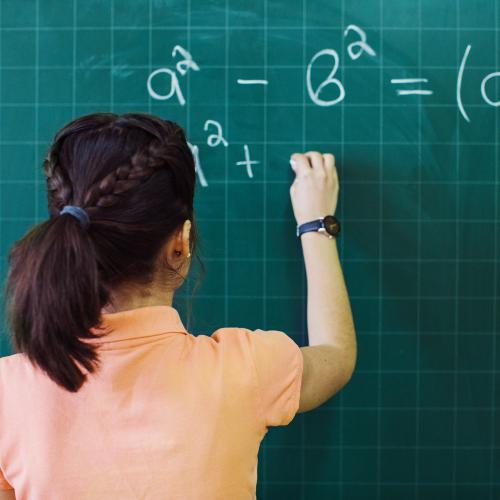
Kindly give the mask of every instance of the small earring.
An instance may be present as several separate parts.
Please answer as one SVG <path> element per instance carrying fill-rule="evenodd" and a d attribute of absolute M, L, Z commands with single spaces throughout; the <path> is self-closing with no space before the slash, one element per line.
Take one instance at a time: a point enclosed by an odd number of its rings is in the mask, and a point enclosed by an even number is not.
<path fill-rule="evenodd" d="M 191 252 L 189 252 L 187 257 L 190 258 L 191 256 Z"/>

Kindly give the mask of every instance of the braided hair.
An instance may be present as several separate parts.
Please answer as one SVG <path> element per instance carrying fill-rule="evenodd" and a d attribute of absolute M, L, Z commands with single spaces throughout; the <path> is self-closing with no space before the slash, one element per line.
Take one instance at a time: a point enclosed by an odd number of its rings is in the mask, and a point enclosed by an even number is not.
<path fill-rule="evenodd" d="M 190 252 L 197 250 L 197 229 L 194 218 L 195 166 L 194 159 L 182 128 L 174 122 L 146 113 L 93 113 L 73 120 L 57 132 L 44 160 L 43 168 L 46 178 L 49 219 L 32 227 L 9 251 L 9 269 L 4 296 L 7 300 L 7 318 L 15 349 L 26 354 L 33 365 L 38 367 L 60 386 L 71 392 L 77 392 L 87 378 L 81 369 L 93 373 L 100 364 L 96 346 L 84 341 L 102 336 L 89 330 L 102 325 L 101 309 L 112 301 L 112 292 L 121 287 L 146 286 L 152 283 L 158 271 L 168 276 L 165 287 L 177 289 L 185 279 L 179 270 L 169 265 L 163 255 L 164 244 L 187 218 L 191 221 Z M 77 205 L 85 210 L 90 220 L 89 228 L 83 229 L 75 217 L 60 214 L 63 207 L 69 204 Z M 202 274 L 204 267 L 196 253 Z"/>

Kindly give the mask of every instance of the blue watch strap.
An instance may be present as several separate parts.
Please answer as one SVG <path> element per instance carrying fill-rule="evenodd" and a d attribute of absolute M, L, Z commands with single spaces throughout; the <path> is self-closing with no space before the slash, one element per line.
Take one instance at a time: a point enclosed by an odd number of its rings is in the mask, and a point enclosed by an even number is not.
<path fill-rule="evenodd" d="M 313 231 L 317 231 L 321 228 L 323 227 L 322 219 L 318 219 L 316 220 L 310 221 L 297 225 L 297 232 L 296 230 L 297 237 L 300 237 L 302 233 Z"/>

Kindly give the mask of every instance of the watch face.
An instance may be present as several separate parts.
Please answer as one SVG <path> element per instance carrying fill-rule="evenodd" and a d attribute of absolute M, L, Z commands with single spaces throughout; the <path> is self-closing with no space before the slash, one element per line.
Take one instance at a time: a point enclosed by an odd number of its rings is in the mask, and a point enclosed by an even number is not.
<path fill-rule="evenodd" d="M 339 222 L 334 216 L 328 215 L 323 218 L 323 222 L 325 229 L 327 233 L 334 236 L 338 234 L 340 230 L 340 226 Z"/>

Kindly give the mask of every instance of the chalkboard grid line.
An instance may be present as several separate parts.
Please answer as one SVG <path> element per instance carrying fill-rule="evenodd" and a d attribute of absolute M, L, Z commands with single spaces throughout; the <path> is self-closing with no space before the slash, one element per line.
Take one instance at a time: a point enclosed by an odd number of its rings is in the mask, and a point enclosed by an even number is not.
<path fill-rule="evenodd" d="M 391 481 L 387 480 L 385 481 L 376 482 L 370 481 L 343 481 L 344 485 L 363 486 L 391 486 L 389 487 L 400 486 L 404 487 L 413 486 L 433 486 L 440 487 L 447 486 L 447 483 L 443 483 L 442 481 L 421 481 L 418 485 L 407 481 Z M 323 480 L 307 480 L 303 482 L 299 481 L 286 481 L 272 480 L 267 483 L 273 485 L 288 486 L 292 485 L 305 486 L 316 486 L 320 485 L 329 486 L 334 486 L 338 484 L 340 480 L 327 481 Z M 458 481 L 455 485 L 459 487 L 464 486 L 488 486 L 491 484 L 494 486 L 499 486 L 500 482 L 496 481 L 492 483 L 483 481 Z M 467 500 L 484 500 L 478 497 L 471 497 Z M 397 498 L 397 500 L 405 500 L 405 497 L 390 497 L 393 498 Z M 363 498 L 363 500 L 373 500 L 367 497 L 354 497 L 357 498 Z M 349 497 L 342 500 L 352 500 Z M 456 497 L 450 497 L 455 499 Z"/>
<path fill-rule="evenodd" d="M 346 405 L 343 409 L 347 411 L 366 412 L 372 413 L 380 407 L 360 403 L 359 406 Z M 415 411 L 417 407 L 412 405 L 402 406 L 396 406 L 384 405 L 383 409 L 388 412 L 396 412 L 407 413 L 411 411 Z M 430 406 L 424 410 L 429 413 L 454 410 L 454 405 L 449 406 Z M 479 406 L 464 407 L 462 411 L 474 413 L 477 411 L 490 411 L 492 406 Z M 378 446 L 375 444 L 356 445 L 352 444 L 346 445 L 344 442 L 344 447 L 352 449 L 361 449 L 365 448 L 374 449 Z M 444 444 L 440 445 L 419 445 L 419 449 L 443 449 L 450 450 L 449 445 Z M 392 445 L 382 445 L 382 449 L 401 449 L 408 450 L 408 445 L 404 444 L 398 445 Z M 484 450 L 484 445 L 467 445 L 457 445 L 459 449 L 477 449 Z M 319 412 L 336 413 L 339 411 L 334 407 L 326 407 L 323 409 L 318 409 Z M 320 448 L 339 447 L 339 445 L 308 445 L 308 449 L 313 448 Z M 391 374 L 412 375 L 411 371 L 389 371 L 384 373 Z M 269 445 L 268 448 L 296 448 L 296 445 L 283 445 Z M 442 374 L 440 370 L 429 371 L 429 374 Z M 454 369 L 443 372 L 452 375 L 454 374 Z M 370 374 L 376 374 L 378 370 L 370 370 Z M 493 449 L 500 449 L 500 445 L 493 445 Z M 490 370 L 485 373 L 491 373 L 494 371 Z M 422 373 L 427 373 L 427 371 L 422 371 Z M 363 374 L 369 374 L 364 371 Z M 421 411 L 424 408 L 420 407 Z"/>
<path fill-rule="evenodd" d="M 432 69 L 447 70 L 456 72 L 456 66 L 438 65 L 425 65 L 426 70 Z M 272 69 L 293 69 L 302 70 L 302 66 L 290 64 L 273 64 Z M 261 70 L 263 65 L 245 65 L 231 64 L 231 69 L 252 69 Z M 68 69 L 70 65 L 52 64 L 39 65 L 39 69 Z M 480 65 L 471 63 L 467 65 L 468 71 L 473 70 L 491 70 L 491 65 Z M 33 69 L 33 65 L 4 65 L 0 66 L 1 70 L 10 69 Z M 302 105 L 294 101 L 292 102 L 280 101 L 269 103 L 269 106 L 295 106 L 299 107 Z M 373 107 L 378 106 L 368 102 L 364 103 L 345 103 L 343 100 L 342 105 L 348 107 L 362 106 Z M 414 107 L 414 103 L 407 103 L 391 102 L 383 105 L 397 107 Z M 225 69 L 224 65 L 212 64 L 207 63 L 202 67 L 205 69 Z M 126 64 L 129 69 L 147 69 L 149 66 L 142 64 Z M 331 69 L 331 65 L 326 65 L 319 63 L 315 63 L 315 69 Z M 112 64 L 99 63 L 99 69 L 114 69 Z M 356 69 L 373 69 L 373 65 L 364 65 L 360 63 L 356 65 Z M 250 102 L 246 103 L 236 104 L 239 106 L 262 106 L 262 103 L 255 103 Z M 167 106 L 178 107 L 179 105 L 176 101 L 162 103 L 162 107 Z M 394 65 L 386 64 L 384 69 L 401 69 L 401 65 Z M 405 65 L 405 68 L 422 70 L 418 65 Z M 317 108 L 316 104 L 307 101 L 306 107 Z M 485 104 L 475 104 L 471 103 L 466 106 L 485 107 Z M 120 104 L 128 105 L 135 102 L 133 101 L 126 101 Z M 18 105 L 33 105 L 33 103 L 28 104 L 24 101 Z M 6 106 L 18 106 L 12 103 L 5 103 Z M 456 104 L 448 104 L 449 107 L 456 107 Z M 62 105 L 58 101 L 55 105 Z M 425 106 L 433 105 L 429 103 Z M 143 105 L 143 102 L 138 103 Z M 90 102 L 91 105 L 95 103 Z"/>
<path fill-rule="evenodd" d="M 417 332 L 416 353 L 416 390 L 415 447 L 414 455 L 415 467 L 414 475 L 415 483 L 414 496 L 415 500 L 419 500 L 419 457 L 420 423 L 420 364 L 421 360 L 420 356 L 421 334 L 420 336 L 421 324 L 420 320 L 421 314 L 421 285 L 422 281 L 421 268 L 422 240 L 422 193 L 421 174 L 423 166 L 422 155 L 422 99 L 418 98 L 418 157 L 417 180 L 418 184 L 417 207 L 418 214 L 417 233 L 417 295 L 416 328 Z M 418 0 L 418 66 L 422 69 L 422 1 Z"/>
<path fill-rule="evenodd" d="M 494 491 L 493 484 L 495 476 L 494 463 L 495 465 L 495 443 L 496 437 L 495 426 L 497 421 L 496 414 L 496 376 L 498 372 L 496 352 L 497 352 L 497 333 L 498 335 L 497 320 L 498 296 L 497 292 L 498 288 L 497 284 L 498 280 L 498 256 L 499 252 L 498 241 L 499 237 L 498 230 L 498 221 L 494 226 L 494 254 L 496 258 L 493 264 L 493 293 L 494 299 L 492 304 L 493 310 L 492 349 L 493 365 L 491 397 L 491 413 L 490 430 L 491 434 L 490 445 L 490 468 L 489 473 L 490 483 L 489 496 L 490 500 L 494 500 Z M 495 136 L 497 140 L 495 147 L 495 187 L 499 182 L 499 149 L 498 140 L 500 133 L 498 113 L 495 113 Z M 495 4 L 495 54 L 499 55 L 500 46 L 499 39 L 500 25 L 499 27 L 500 9 L 498 0 Z M 499 212 L 498 187 L 496 187 L 494 199 L 494 212 L 497 217 Z M 496 90 L 498 95 L 499 84 L 497 80 Z M 500 453 L 497 454 L 500 458 Z"/>
<path fill-rule="evenodd" d="M 31 107 L 35 104 L 39 104 L 41 107 L 62 106 L 71 106 L 72 102 L 48 102 L 38 103 L 34 101 L 23 100 L 22 102 L 13 100 L 2 104 L 7 108 L 12 107 Z M 339 106 L 343 106 L 349 108 L 378 108 L 378 105 L 365 100 L 364 102 L 351 102 L 339 104 Z M 296 102 L 278 101 L 269 103 L 268 108 L 279 108 L 302 107 Z M 383 104 L 387 108 L 393 107 L 396 108 L 410 108 L 414 109 L 415 103 L 410 103 L 387 102 Z M 4 65 L 0 67 L 1 70 L 25 70 L 34 69 L 33 65 Z M 440 108 L 455 108 L 456 104 L 444 102 L 429 102 L 425 107 Z M 262 107 L 263 103 L 244 102 L 233 104 L 234 107 L 248 108 L 255 107 Z M 143 106 L 145 101 L 131 101 L 118 101 L 114 103 L 123 106 Z M 69 66 L 59 65 L 40 65 L 37 69 L 60 69 L 67 70 Z M 109 101 L 93 101 L 87 100 L 86 104 L 93 107 L 106 105 L 109 106 Z M 303 69 L 296 66 L 277 65 L 273 65 L 272 69 Z M 485 108 L 489 105 L 481 103 L 468 103 L 466 107 L 479 108 Z M 240 66 L 232 65 L 231 68 L 254 69 L 261 70 L 263 66 Z M 167 107 L 178 108 L 179 104 L 173 101 L 162 103 L 162 107 Z M 103 64 L 99 64 L 98 69 L 103 70 L 103 69 L 112 70 L 115 66 Z M 310 102 L 304 104 L 306 108 L 317 109 L 317 104 Z M 131 65 L 127 65 L 131 69 L 146 69 L 145 65 Z M 224 69 L 224 66 L 214 66 L 206 65 L 203 69 Z M 491 67 L 473 67 L 477 70 L 482 69 L 491 69 Z M 360 65 L 357 69 L 373 69 L 373 67 L 364 67 Z M 444 67 L 435 68 L 431 66 L 424 69 L 444 69 Z M 420 70 L 417 66 L 407 66 L 405 67 Z M 331 67 L 324 67 L 324 69 L 331 69 Z M 320 67 L 319 63 L 315 69 Z M 449 68 L 451 72 L 454 68 Z"/>
<path fill-rule="evenodd" d="M 322 445 L 308 444 L 308 449 L 325 450 L 338 450 L 344 448 L 354 450 L 373 450 L 377 446 L 371 445 Z M 440 446 L 423 445 L 416 448 L 423 450 L 433 450 L 438 451 L 449 450 L 449 446 L 444 445 Z M 279 445 L 268 445 L 268 449 L 279 449 L 296 450 L 298 445 L 289 445 L 281 444 Z M 405 445 L 386 445 L 381 447 L 385 450 L 402 450 L 407 451 L 408 447 Z M 484 450 L 483 446 L 462 445 L 458 445 L 456 449 L 465 450 Z M 388 484 L 397 484 L 397 482 L 392 481 L 388 481 Z M 500 446 L 494 446 L 494 449 L 500 450 Z M 399 408 L 398 408 L 391 409 L 398 412 Z M 415 482 L 409 484 L 419 484 L 419 482 Z M 469 484 L 477 484 L 475 481 Z M 470 411 L 473 411 L 478 408 L 476 407 Z M 424 484 L 427 482 L 423 481 L 421 482 Z M 500 485 L 500 481 L 496 483 Z M 341 483 L 344 480 L 340 480 Z M 488 482 L 485 484 L 489 484 L 489 480 Z M 443 484 L 441 481 L 439 484 Z M 407 484 L 406 482 L 402 484 Z"/>
<path fill-rule="evenodd" d="M 386 31 L 417 31 L 420 29 L 423 31 L 455 31 L 456 27 L 437 26 L 427 27 L 422 25 L 422 28 L 410 26 L 372 26 L 363 24 L 364 31 L 382 29 Z M 307 26 L 303 26 L 303 29 L 317 31 L 327 31 L 344 30 L 346 25 L 333 25 L 326 26 L 321 26 L 315 25 Z M 200 30 L 212 30 L 219 31 L 225 29 L 225 25 L 203 25 L 201 26 L 191 25 L 189 29 L 193 31 Z M 6 32 L 31 31 L 37 26 L 6 26 L 1 29 Z M 460 31 L 495 32 L 496 28 L 490 27 L 470 26 L 472 27 L 463 26 Z M 105 31 L 110 28 L 106 26 L 93 26 L 77 25 L 77 31 Z M 39 26 L 40 31 L 67 31 L 72 30 L 71 26 Z M 177 31 L 183 26 L 166 26 L 157 25 L 151 26 L 151 30 L 156 31 Z M 265 28 L 269 31 L 276 30 L 287 30 L 298 31 L 298 26 L 290 26 L 282 25 L 274 26 L 270 25 Z M 115 30 L 128 30 L 126 31 L 144 30 L 143 26 L 114 25 Z M 237 30 L 248 31 L 262 30 L 262 25 L 239 25 Z"/>
<path fill-rule="evenodd" d="M 34 121 L 33 125 L 34 129 L 34 137 L 38 142 L 39 120 L 39 112 L 37 104 L 39 100 L 39 11 L 40 9 L 39 0 L 36 0 L 35 7 L 35 41 L 36 47 L 35 52 L 34 91 L 35 93 L 34 98 L 35 102 L 34 117 Z M 35 201 L 35 223 L 39 218 L 39 205 L 38 194 L 40 190 L 38 188 L 40 183 L 38 179 L 38 170 L 33 168 L 34 182 L 36 187 L 34 195 Z M 34 155 L 35 161 L 35 165 L 39 166 L 39 148 L 35 148 Z"/>
<path fill-rule="evenodd" d="M 377 365 L 379 369 L 377 380 L 377 454 L 377 500 L 381 500 L 381 422 L 382 376 L 381 372 L 382 362 L 382 334 L 383 324 L 382 320 L 383 310 L 383 302 L 382 298 L 383 290 L 383 270 L 382 261 L 379 259 L 378 270 L 379 279 L 378 294 L 378 356 Z M 379 104 L 380 108 L 379 121 L 379 197 L 382 201 L 384 192 L 383 185 L 384 178 L 383 173 L 384 157 L 383 153 L 384 141 L 384 119 L 383 96 L 384 59 L 383 28 L 383 10 L 384 0 L 380 0 L 379 7 L 380 24 L 379 29 L 380 62 L 379 73 Z M 383 254 L 383 226 L 382 222 L 383 216 L 383 203 L 379 203 L 379 214 L 378 233 L 379 237 L 378 246 L 378 255 L 380 259 Z"/>
<path fill-rule="evenodd" d="M 72 116 L 75 117 L 76 113 L 76 84 L 77 48 L 76 46 L 77 42 L 77 0 L 73 0 L 72 7 L 72 37 L 72 100 L 71 104 L 72 108 Z"/>
<path fill-rule="evenodd" d="M 458 438 L 458 357 L 459 353 L 458 348 L 459 318 L 459 301 L 458 297 L 459 291 L 459 274 L 460 268 L 458 263 L 459 255 L 459 246 L 457 243 L 455 251 L 455 264 L 454 283 L 455 291 L 454 324 L 454 330 L 455 336 L 453 337 L 454 343 L 454 391 L 453 430 L 452 470 L 452 486 L 453 498 L 456 498 L 457 492 L 456 482 L 457 480 L 457 449 L 456 445 Z M 458 107 L 455 113 L 456 127 L 455 131 L 457 140 L 455 148 L 456 158 L 456 178 L 460 179 L 460 157 L 459 153 L 460 147 L 460 117 Z M 456 61 L 460 61 L 460 39 L 458 30 L 460 29 L 460 0 L 457 0 L 456 9 Z M 455 215 L 457 219 L 455 223 L 455 232 L 457 240 L 459 242 L 460 226 L 458 222 L 460 202 L 460 192 L 458 184 L 455 187 L 456 198 L 455 203 Z"/>
<path fill-rule="evenodd" d="M 229 89 L 229 0 L 225 0 L 225 20 L 224 24 L 225 36 L 224 69 L 225 89 L 225 124 L 228 136 L 230 136 L 230 127 L 228 107 Z M 224 256 L 227 257 L 229 253 L 228 232 L 229 234 L 228 213 L 229 185 L 227 180 L 229 176 L 228 165 L 228 152 L 226 147 L 225 150 L 225 177 L 226 181 L 224 187 L 224 199 L 225 207 L 224 211 L 225 215 L 224 228 L 224 239 L 225 245 Z M 229 312 L 229 307 L 228 290 L 229 286 L 228 282 L 229 264 L 228 260 L 226 259 L 224 270 L 224 289 L 225 293 L 224 308 L 224 318 L 225 324 L 228 324 Z M 264 460 L 265 462 L 265 448 L 263 451 Z"/>
<path fill-rule="evenodd" d="M 113 112 L 114 110 L 114 62 L 115 58 L 114 49 L 114 20 L 115 4 L 115 0 L 111 0 L 110 17 L 110 34 L 109 32 L 110 40 L 110 70 L 109 74 L 110 84 L 110 104 L 109 102 L 110 111 Z"/>

